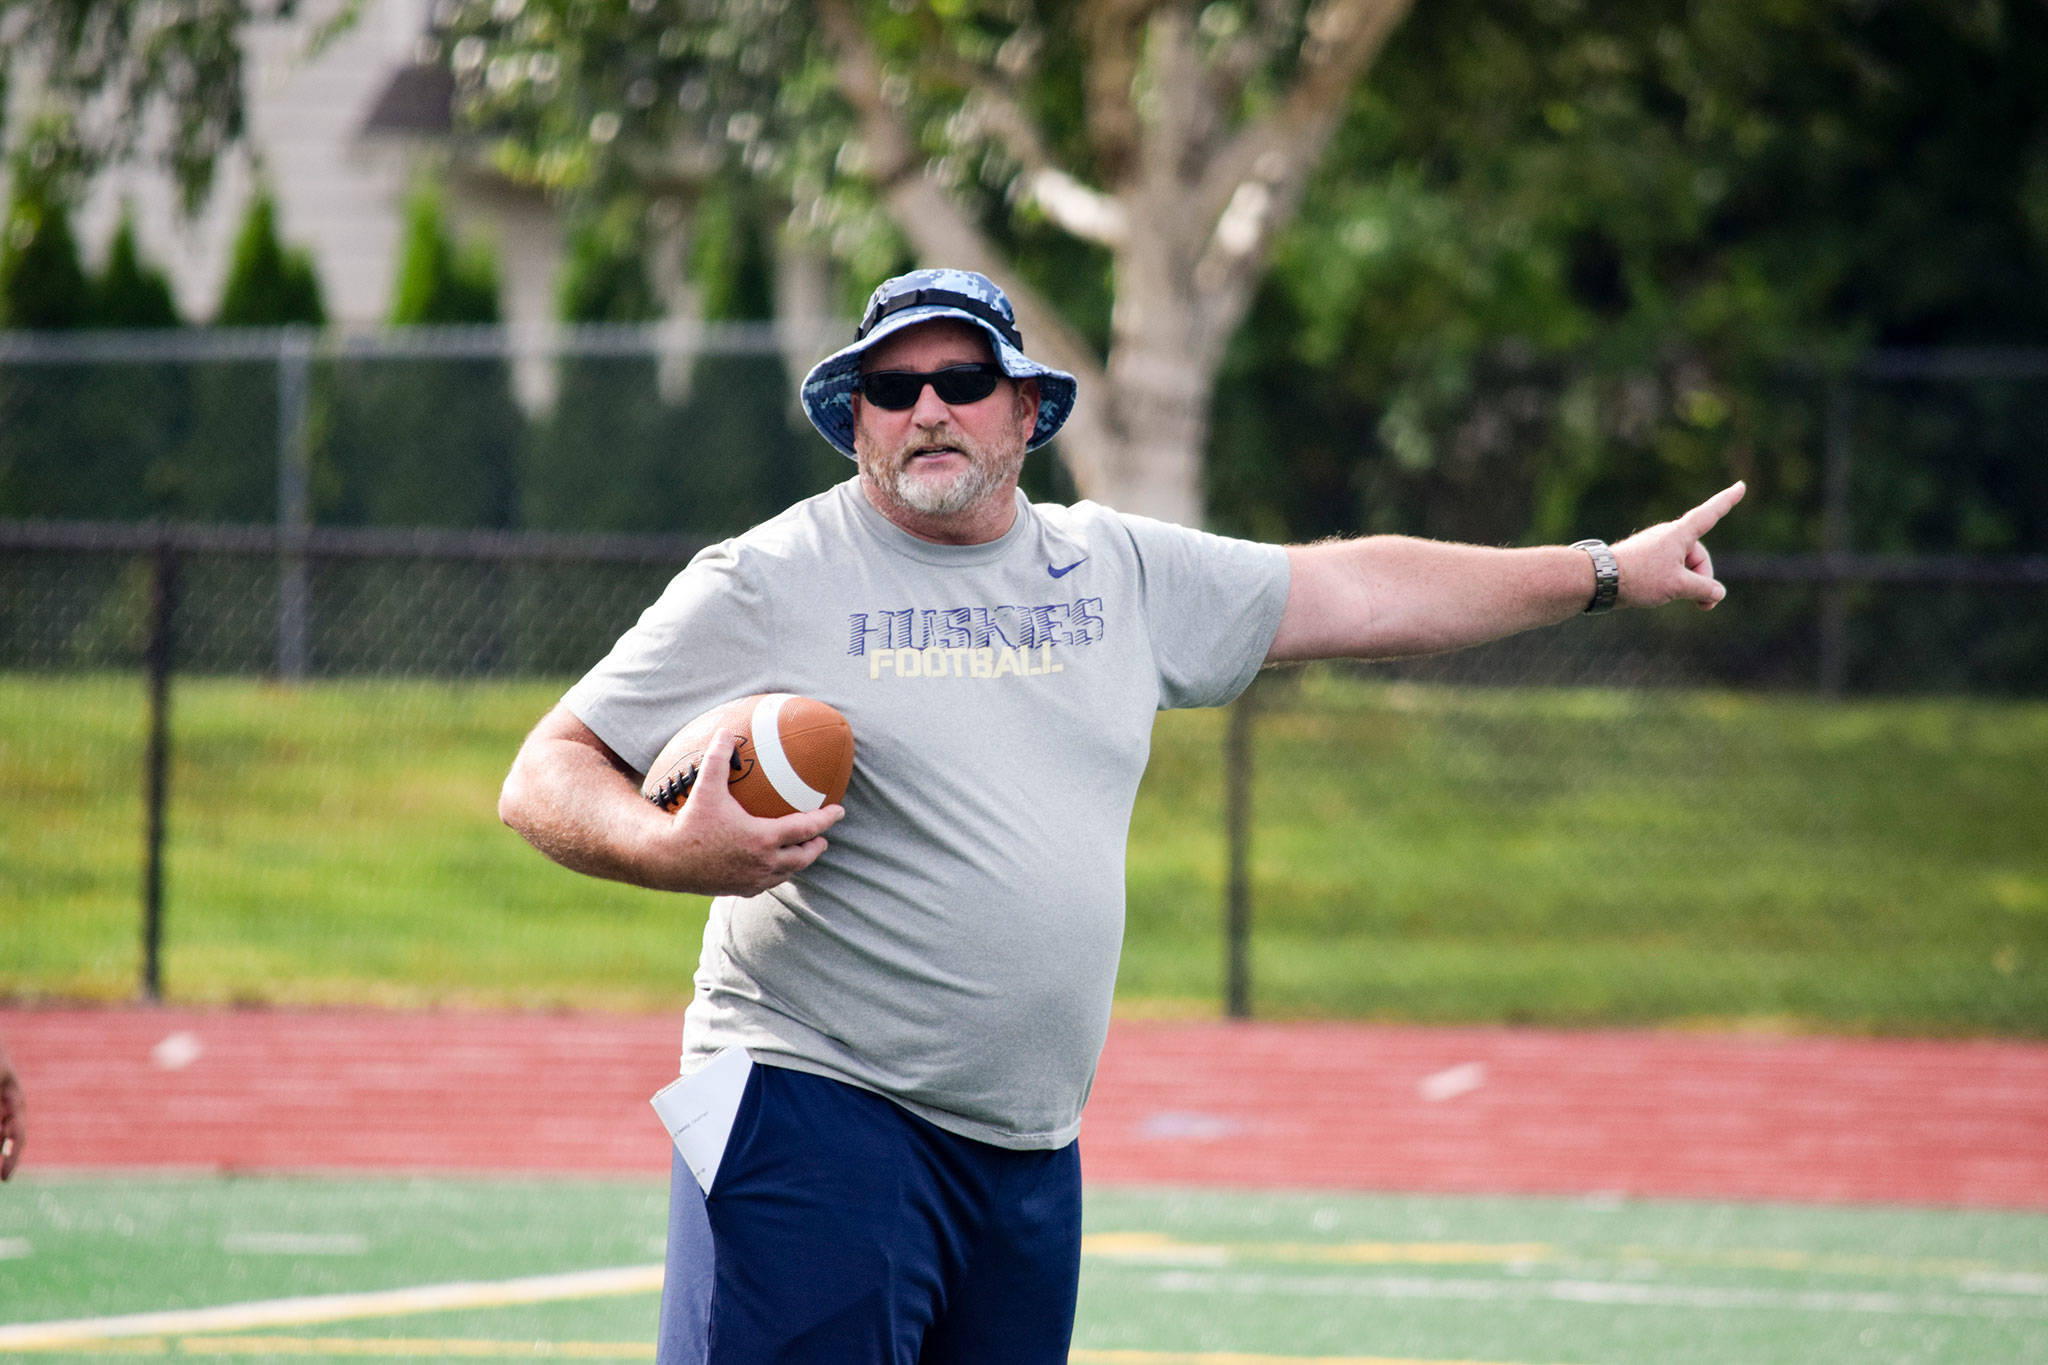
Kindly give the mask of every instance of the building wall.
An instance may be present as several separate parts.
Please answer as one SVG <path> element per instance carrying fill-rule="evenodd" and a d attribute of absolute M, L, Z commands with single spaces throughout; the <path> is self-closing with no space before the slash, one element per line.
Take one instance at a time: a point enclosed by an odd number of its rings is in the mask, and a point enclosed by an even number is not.
<path fill-rule="evenodd" d="M 535 196 L 446 174 L 447 148 L 439 142 L 363 136 L 363 120 L 395 71 L 412 61 L 432 0 L 368 0 L 358 21 L 315 56 L 307 52 L 309 38 L 335 2 L 300 5 L 293 20 L 255 20 L 244 30 L 249 104 L 247 143 L 222 160 L 212 194 L 195 216 L 182 213 L 171 178 L 150 166 L 117 167 L 97 180 L 73 220 L 88 261 L 101 256 L 124 204 L 132 206 L 144 253 L 169 273 L 181 313 L 192 321 L 209 322 L 220 300 L 236 232 L 261 174 L 274 189 L 282 238 L 311 250 L 331 322 L 346 327 L 382 323 L 391 308 L 406 197 L 417 176 L 430 174 L 444 189 L 451 220 L 460 232 L 485 234 L 497 250 L 505 285 L 502 300 L 509 321 L 536 322 L 551 319 L 561 237 L 554 213 Z"/>

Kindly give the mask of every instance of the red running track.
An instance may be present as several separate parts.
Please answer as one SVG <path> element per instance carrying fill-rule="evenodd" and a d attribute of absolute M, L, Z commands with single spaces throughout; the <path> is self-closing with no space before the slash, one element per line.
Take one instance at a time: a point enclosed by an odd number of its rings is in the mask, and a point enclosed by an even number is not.
<path fill-rule="evenodd" d="M 2048 1045 L 2033 1043 L 1770 1038 L 1600 1032 L 1120 1021 L 1113 1027 L 1082 1136 L 1091 1181 L 1434 1192 L 1541 1193 L 1907 1203 L 2048 1210 Z M 220 1171 L 451 1170 L 658 1174 L 668 1169 L 667 1142 L 645 1100 L 675 1072 L 680 1016 L 0 1008 L 0 1028 L 26 1081 L 26 1169 L 177 1168 Z"/>

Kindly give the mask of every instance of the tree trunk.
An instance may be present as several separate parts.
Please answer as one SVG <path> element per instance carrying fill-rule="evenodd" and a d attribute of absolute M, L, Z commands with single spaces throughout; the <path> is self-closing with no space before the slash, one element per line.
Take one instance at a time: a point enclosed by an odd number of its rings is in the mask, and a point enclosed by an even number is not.
<path fill-rule="evenodd" d="M 1034 357 L 1076 375 L 1081 394 L 1059 442 L 1061 455 L 1082 494 L 1124 510 L 1189 525 L 1204 521 L 1203 479 L 1213 388 L 1225 344 L 1244 316 L 1276 236 L 1298 208 L 1307 180 L 1342 116 L 1345 94 L 1412 0 L 1314 0 L 1304 18 L 1305 33 L 1290 87 L 1263 114 L 1233 131 L 1227 130 L 1236 81 L 1275 55 L 1266 33 L 1248 32 L 1231 43 L 1243 63 L 1211 67 L 1193 5 L 1101 0 L 1077 8 L 1089 55 L 1086 110 L 1089 133 L 1108 184 L 1095 191 L 1055 164 L 1015 91 L 989 76 L 990 126 L 1032 172 L 1039 203 L 1064 228 L 1113 252 L 1116 298 L 1107 363 L 1007 269 L 998 246 L 930 171 L 899 106 L 883 98 L 882 66 L 850 0 L 815 0 L 816 12 L 834 54 L 838 89 L 860 118 L 872 169 L 893 218 L 911 241 L 921 264 L 964 267 L 991 275 L 1009 292 Z"/>
<path fill-rule="evenodd" d="M 1198 323 L 1189 302 L 1174 295 L 1170 281 L 1142 269 L 1129 283 L 1119 280 L 1119 299 L 1103 403 L 1111 415 L 1112 445 L 1096 461 L 1103 472 L 1099 487 L 1084 491 L 1118 509 L 1192 526 L 1204 522 L 1204 499 L 1201 476 L 1208 429 L 1213 367 L 1200 352 Z"/>

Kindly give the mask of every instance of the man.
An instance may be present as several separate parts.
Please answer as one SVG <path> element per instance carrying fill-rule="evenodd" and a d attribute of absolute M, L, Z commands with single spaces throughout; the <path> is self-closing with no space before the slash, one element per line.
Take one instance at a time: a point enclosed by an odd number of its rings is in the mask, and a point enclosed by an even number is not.
<path fill-rule="evenodd" d="M 1608 546 L 1500 550 L 1385 537 L 1291 549 L 1231 540 L 1096 507 L 1031 506 L 1015 488 L 1024 454 L 1052 437 L 1073 407 L 1075 380 L 1026 357 L 1007 299 L 981 275 L 925 269 L 877 289 L 854 343 L 814 367 L 801 392 L 813 425 L 858 465 L 858 477 L 702 554 L 528 738 L 508 777 L 500 814 L 545 853 L 573 869 L 661 889 L 716 894 L 683 1037 L 686 1073 L 728 1048 L 744 1048 L 754 1065 L 708 1197 L 676 1166 L 660 1360 L 1045 1363 L 1066 1360 L 1079 1265 L 1079 1118 L 1106 1030 L 1123 917 L 1124 840 L 1157 709 L 1224 704 L 1268 661 L 1414 654 L 1459 647 L 1603 607 L 1721 599 L 1700 536 L 1742 495 L 1739 484 L 1680 520 Z M 768 690 L 819 696 L 849 716 L 858 759 L 844 805 L 767 821 L 746 815 L 725 790 L 732 736 L 713 741 L 696 794 L 674 817 L 638 797 L 637 779 L 676 729 L 717 702 Z"/>

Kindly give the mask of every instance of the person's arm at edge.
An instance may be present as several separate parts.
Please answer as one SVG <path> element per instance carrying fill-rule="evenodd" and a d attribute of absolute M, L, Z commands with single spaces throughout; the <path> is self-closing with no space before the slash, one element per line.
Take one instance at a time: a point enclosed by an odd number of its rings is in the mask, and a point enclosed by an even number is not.
<path fill-rule="evenodd" d="M 515 758 L 499 797 L 499 817 L 549 859 L 581 873 L 655 889 L 709 895 L 756 895 L 784 881 L 816 860 L 827 846 L 822 834 L 844 814 L 837 804 L 776 819 L 758 819 L 741 808 L 727 790 L 733 735 L 721 731 L 706 754 L 700 780 L 682 809 L 671 816 L 640 795 L 640 775 L 569 709 L 559 704 L 538 722 Z"/>
<path fill-rule="evenodd" d="M 21 1084 L 4 1044 L 0 1042 L 0 1182 L 10 1179 L 18 1163 L 25 1136 L 25 1100 Z"/>
<path fill-rule="evenodd" d="M 1454 650 L 1569 619 L 1585 610 L 1596 584 L 1591 557 L 1574 547 L 1493 548 L 1394 536 L 1373 537 L 1289 548 L 1290 592 L 1267 662 L 1330 658 L 1395 658 Z M 1673 521 L 1648 528 L 1612 546 L 1620 577 L 1618 607 L 1650 607 L 1684 599 L 1709 610 L 1725 596 L 1701 538 L 1745 493 L 1739 481 Z"/>

